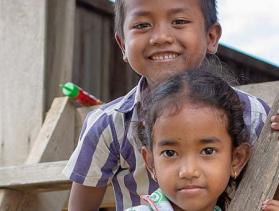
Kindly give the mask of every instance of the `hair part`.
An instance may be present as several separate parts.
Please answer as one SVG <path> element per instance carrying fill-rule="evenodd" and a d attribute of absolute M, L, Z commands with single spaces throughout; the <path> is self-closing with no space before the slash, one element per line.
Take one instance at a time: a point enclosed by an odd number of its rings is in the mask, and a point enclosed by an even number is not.
<path fill-rule="evenodd" d="M 145 145 L 152 151 L 152 133 L 154 125 L 157 119 L 164 115 L 173 115 L 181 111 L 185 103 L 189 103 L 194 105 L 212 108 L 222 112 L 225 117 L 224 119 L 227 123 L 227 129 L 232 141 L 233 148 L 240 145 L 240 144 L 248 141 L 248 135 L 243 117 L 243 108 L 238 96 L 234 89 L 225 81 L 218 76 L 214 75 L 210 69 L 210 67 L 204 67 L 204 66 L 198 69 L 189 70 L 173 76 L 165 81 L 156 86 L 144 97 L 141 105 L 143 106 L 140 116 L 143 122 L 139 129 L 144 146 Z"/>
<path fill-rule="evenodd" d="M 199 0 L 201 8 L 202 13 L 204 17 L 206 31 L 207 30 L 209 29 L 209 27 L 218 22 L 217 11 L 217 5 L 216 1 L 218 0 Z M 124 33 L 123 28 L 126 15 L 125 4 L 125 0 L 115 0 L 115 4 L 114 9 L 115 18 L 114 25 L 115 31 L 123 40 L 124 38 Z"/>

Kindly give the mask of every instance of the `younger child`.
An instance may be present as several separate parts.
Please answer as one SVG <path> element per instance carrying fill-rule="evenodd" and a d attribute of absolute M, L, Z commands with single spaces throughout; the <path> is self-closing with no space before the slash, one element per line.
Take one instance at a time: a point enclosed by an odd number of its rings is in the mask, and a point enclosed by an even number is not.
<path fill-rule="evenodd" d="M 143 101 L 143 121 L 144 129 L 141 129 L 145 146 L 141 149 L 145 164 L 151 175 L 159 184 L 159 188 L 150 195 L 142 196 L 147 205 L 142 205 L 126 210 L 133 211 L 157 210 L 172 211 L 182 210 L 193 211 L 216 211 L 225 210 L 230 200 L 229 196 L 224 189 L 234 190 L 235 181 L 243 169 L 249 157 L 250 151 L 250 145 L 248 141 L 248 134 L 244 122 L 242 105 L 236 93 L 226 82 L 207 71 L 201 70 L 189 70 L 184 73 L 174 76 L 155 87 Z M 274 209 L 267 209 L 266 205 L 265 210 L 279 210 L 279 206 L 275 205 Z M 269 204 L 278 202 L 270 200 Z"/>

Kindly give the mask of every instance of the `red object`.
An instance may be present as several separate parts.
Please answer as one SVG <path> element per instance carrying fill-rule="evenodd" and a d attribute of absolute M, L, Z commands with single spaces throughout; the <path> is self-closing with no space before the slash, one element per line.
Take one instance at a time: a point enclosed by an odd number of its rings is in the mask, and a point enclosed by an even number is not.
<path fill-rule="evenodd" d="M 61 85 L 62 91 L 64 94 L 64 95 L 68 96 L 73 99 L 79 104 L 83 106 L 92 106 L 102 104 L 102 102 L 98 99 L 81 88 L 73 83 L 69 82 Z"/>

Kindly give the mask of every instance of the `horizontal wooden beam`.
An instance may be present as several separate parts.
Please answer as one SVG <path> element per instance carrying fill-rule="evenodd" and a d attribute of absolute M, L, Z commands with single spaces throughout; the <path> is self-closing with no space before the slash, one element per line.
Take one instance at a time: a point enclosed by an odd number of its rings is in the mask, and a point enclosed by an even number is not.
<path fill-rule="evenodd" d="M 70 189 L 71 185 L 71 181 L 66 178 L 62 173 L 62 171 L 68 161 L 59 161 L 55 162 L 50 162 L 34 164 L 29 164 L 17 166 L 1 167 L 0 170 L 0 189 L 6 189 L 20 191 L 28 191 L 39 192 L 56 191 Z M 113 207 L 115 206 L 113 190 L 111 184 L 107 188 L 101 207 Z"/>
<path fill-rule="evenodd" d="M 3 188 L 19 190 L 25 190 L 48 191 L 66 189 L 70 188 L 71 183 L 62 173 L 63 168 L 65 167 L 67 161 L 60 161 L 56 162 L 50 162 L 34 164 L 29 164 L 17 166 L 13 166 L 5 167 L 0 168 L 0 188 Z"/>

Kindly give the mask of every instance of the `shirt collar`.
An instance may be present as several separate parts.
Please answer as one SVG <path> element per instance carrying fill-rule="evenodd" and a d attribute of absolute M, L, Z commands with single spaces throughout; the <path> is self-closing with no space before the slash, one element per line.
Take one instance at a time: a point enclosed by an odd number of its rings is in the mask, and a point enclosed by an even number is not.
<path fill-rule="evenodd" d="M 140 103 L 141 99 L 141 94 L 143 89 L 146 88 L 147 84 L 146 79 L 143 77 L 142 76 L 138 83 L 136 87 L 129 92 L 128 94 L 123 97 L 122 102 L 119 107 L 115 110 L 122 113 L 127 113 L 133 110 L 136 106 L 136 105 Z"/>

